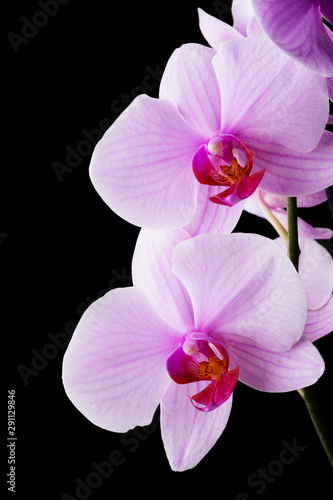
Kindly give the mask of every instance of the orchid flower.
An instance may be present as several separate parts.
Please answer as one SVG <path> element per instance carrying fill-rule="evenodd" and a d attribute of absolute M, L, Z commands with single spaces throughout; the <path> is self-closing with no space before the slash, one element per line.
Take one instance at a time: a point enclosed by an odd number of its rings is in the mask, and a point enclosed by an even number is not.
<path fill-rule="evenodd" d="M 290 2 L 289 0 L 252 0 L 254 10 L 260 25 L 264 31 L 275 44 L 289 56 L 314 71 L 328 77 L 333 76 L 333 34 L 322 21 L 322 16 L 333 25 L 333 5 L 332 0 L 294 0 Z"/>
<path fill-rule="evenodd" d="M 304 330 L 304 336 L 313 342 L 332 332 L 333 330 L 333 262 L 330 253 L 321 245 L 311 238 L 299 237 L 299 244 L 301 252 L 299 260 L 299 273 L 305 289 L 307 300 L 307 318 Z M 282 240 L 278 237 L 278 241 L 281 247 L 287 250 Z"/>
<path fill-rule="evenodd" d="M 203 235 L 191 238 L 184 229 L 164 231 L 143 229 L 140 233 L 134 254 L 132 270 L 134 286 L 110 291 L 90 306 L 83 315 L 74 333 L 64 357 L 63 378 L 66 392 L 76 407 L 94 424 L 113 432 L 125 432 L 135 426 L 149 424 L 159 403 L 161 407 L 161 429 L 165 450 L 172 469 L 180 471 L 194 467 L 208 452 L 223 432 L 230 414 L 233 392 L 237 379 L 258 390 L 272 392 L 286 392 L 313 384 L 323 373 L 324 363 L 317 349 L 302 334 L 306 318 L 306 299 L 301 279 L 279 245 L 264 237 L 255 234 Z"/>
<path fill-rule="evenodd" d="M 300 236 L 299 240 L 299 244 L 301 252 L 299 259 L 299 274 L 303 283 L 307 300 L 307 318 L 303 333 L 306 338 L 313 342 L 332 332 L 333 330 L 333 261 L 329 252 L 321 245 L 313 239 L 308 237 Z M 287 248 L 280 237 L 276 240 L 287 253 Z"/>
<path fill-rule="evenodd" d="M 333 328 L 333 262 L 330 253 L 321 245 L 311 238 L 299 237 L 299 243 L 301 252 L 299 260 L 299 273 L 304 286 L 307 300 L 307 318 L 304 330 L 304 336 L 313 342 L 332 332 Z M 281 246 L 284 247 L 284 243 L 280 241 Z"/>
<path fill-rule="evenodd" d="M 234 38 L 267 36 L 286 54 L 310 69 L 326 77 L 330 99 L 333 100 L 333 32 L 321 21 L 321 13 L 329 20 L 332 15 L 332 1 L 328 0 L 233 0 L 232 6 L 233 26 L 221 21 L 206 13 L 202 9 L 198 9 L 200 30 L 207 41 L 216 51 L 220 43 Z"/>
<path fill-rule="evenodd" d="M 315 241 L 319 239 L 332 239 L 333 231 L 328 228 L 319 227 L 315 228 L 298 217 L 298 229 L 300 250 L 299 265 L 299 273 L 305 289 L 307 300 L 307 320 L 305 325 L 304 334 L 309 340 L 314 341 L 333 331 L 333 264 L 331 255 L 324 247 Z M 250 213 L 262 217 L 266 214 L 265 205 L 286 231 L 288 227 L 285 197 L 273 195 L 257 190 L 256 194 L 246 200 L 244 209 Z M 327 201 L 325 190 L 311 195 L 297 198 L 297 207 L 312 207 Z M 278 238 L 277 241 L 287 254 L 287 247 L 282 238 Z"/>
<path fill-rule="evenodd" d="M 220 45 L 217 54 L 213 49 L 195 44 L 187 44 L 176 50 L 168 61 L 161 83 L 159 100 L 142 95 L 137 97 L 107 131 L 94 150 L 90 167 L 90 176 L 97 191 L 110 208 L 127 221 L 142 227 L 161 229 L 187 227 L 207 216 L 213 222 L 210 232 L 231 232 L 238 220 L 243 206 L 237 207 L 237 203 L 252 194 L 259 184 L 263 190 L 288 196 L 308 194 L 325 188 L 333 182 L 333 174 L 331 166 L 332 136 L 324 131 L 328 116 L 327 86 L 325 79 L 294 62 L 273 45 L 267 37 L 246 39 L 241 37 Z M 219 208 L 224 223 L 219 223 Z"/>

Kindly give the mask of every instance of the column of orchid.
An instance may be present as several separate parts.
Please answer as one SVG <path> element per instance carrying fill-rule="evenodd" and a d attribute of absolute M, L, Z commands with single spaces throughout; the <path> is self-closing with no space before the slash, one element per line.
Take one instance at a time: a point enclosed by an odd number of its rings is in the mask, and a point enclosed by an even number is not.
<path fill-rule="evenodd" d="M 199 9 L 200 28 L 210 47 L 188 42 L 173 52 L 164 71 L 158 100 L 142 95 L 136 98 L 108 130 L 95 148 L 90 165 L 91 180 L 98 193 L 114 212 L 129 222 L 142 228 L 135 248 L 132 267 L 133 287 L 112 290 L 90 306 L 80 320 L 64 358 L 63 376 L 66 392 L 74 404 L 93 423 L 110 431 L 124 432 L 137 425 L 148 425 L 160 403 L 162 437 L 171 469 L 181 471 L 194 467 L 214 445 L 226 426 L 238 381 L 258 390 L 271 392 L 302 391 L 315 383 L 324 371 L 324 362 L 313 342 L 333 330 L 332 257 L 316 240 L 333 237 L 330 229 L 314 228 L 299 219 L 289 210 L 289 226 L 286 203 L 309 207 L 326 201 L 325 189 L 333 184 L 333 135 L 324 128 L 329 120 L 329 99 L 332 95 L 333 61 L 333 35 L 321 17 L 333 22 L 333 3 L 329 0 L 233 0 L 233 28 Z M 256 234 L 232 233 L 244 209 L 270 220 L 281 236 L 275 241 Z M 308 266 L 309 259 L 315 262 L 315 269 Z M 288 257 L 288 249 L 299 272 Z M 295 252 L 299 245 L 300 259 Z"/>

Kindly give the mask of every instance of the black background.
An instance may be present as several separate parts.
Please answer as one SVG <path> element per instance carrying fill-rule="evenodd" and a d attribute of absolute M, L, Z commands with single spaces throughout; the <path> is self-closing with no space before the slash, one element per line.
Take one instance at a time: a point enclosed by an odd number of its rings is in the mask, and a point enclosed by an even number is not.
<path fill-rule="evenodd" d="M 1 169 L 1 278 L 3 291 L 2 334 L 6 341 L 3 357 L 6 385 L 2 398 L 5 403 L 7 390 L 16 390 L 16 494 L 9 493 L 9 497 L 57 500 L 66 493 L 76 499 L 76 477 L 85 482 L 94 469 L 92 463 L 106 461 L 112 451 L 118 450 L 123 460 L 101 484 L 85 496 L 93 500 L 143 494 L 178 494 L 192 496 L 200 494 L 233 500 L 242 500 L 241 491 L 255 499 L 327 497 L 331 469 L 314 432 L 301 398 L 297 393 L 275 394 L 259 393 L 239 383 L 234 393 L 233 409 L 226 430 L 215 446 L 195 469 L 181 473 L 172 472 L 168 464 L 161 440 L 157 414 L 153 425 L 124 437 L 97 428 L 82 416 L 67 398 L 62 385 L 61 371 L 64 348 L 55 346 L 49 335 L 72 330 L 87 306 L 110 287 L 130 285 L 131 260 L 138 229 L 118 217 L 103 203 L 90 182 L 88 172 L 90 153 L 80 155 L 77 166 L 57 177 L 53 167 L 54 162 L 66 164 L 67 147 L 75 149 L 85 137 L 82 131 L 96 129 L 105 117 L 113 122 L 119 114 L 111 109 L 111 104 L 123 95 L 131 95 L 147 74 L 147 67 L 162 70 L 174 49 L 186 42 L 205 43 L 198 26 L 196 8 L 200 6 L 209 13 L 230 21 L 228 2 L 183 2 L 181 11 L 179 2 L 154 3 L 122 2 L 115 4 L 103 1 L 85 2 L 71 0 L 24 44 L 19 44 L 16 53 L 6 34 L 10 32 L 21 35 L 24 15 L 30 21 L 41 8 L 36 1 L 15 1 L 10 4 L 3 34 L 5 50 L 4 125 L 3 158 Z M 278 459 L 285 442 L 295 442 L 305 450 L 270 482 L 261 487 L 248 484 L 249 477 Z M 315 343 L 327 362 L 327 370 L 318 384 L 323 404 L 328 407 L 332 392 L 333 368 L 332 339 L 328 336 Z M 276 237 L 268 223 L 244 213 L 236 230 L 261 233 L 271 237 Z M 331 226 L 329 207 L 325 204 L 300 213 L 315 226 Z M 3 418 L 2 444 L 7 462 L 5 419 Z M 24 381 L 18 370 L 19 365 L 35 371 L 27 373 Z M 155 98 L 158 94 L 157 87 L 146 92 Z M 8 471 L 8 463 L 1 469 Z"/>

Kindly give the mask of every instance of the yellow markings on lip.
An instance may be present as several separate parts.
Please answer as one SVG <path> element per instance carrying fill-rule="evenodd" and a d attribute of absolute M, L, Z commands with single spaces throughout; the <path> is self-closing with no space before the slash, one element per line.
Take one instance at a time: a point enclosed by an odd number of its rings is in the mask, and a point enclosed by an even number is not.
<path fill-rule="evenodd" d="M 191 371 L 199 378 L 203 380 L 213 380 L 219 377 L 223 373 L 227 370 L 227 363 L 225 359 L 221 359 L 213 354 L 211 354 L 208 359 L 208 361 L 202 361 L 198 363 L 193 360 L 188 360 L 188 366 Z"/>

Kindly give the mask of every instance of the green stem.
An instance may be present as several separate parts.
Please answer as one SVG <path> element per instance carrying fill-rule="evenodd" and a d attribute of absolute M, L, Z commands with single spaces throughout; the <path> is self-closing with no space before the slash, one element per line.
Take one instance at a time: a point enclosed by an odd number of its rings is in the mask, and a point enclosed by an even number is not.
<path fill-rule="evenodd" d="M 331 432 L 324 418 L 323 418 L 321 406 L 318 401 L 317 392 L 315 385 L 314 385 L 298 390 L 304 401 L 313 424 L 319 438 L 329 460 L 332 467 L 333 467 L 333 437 Z"/>
<path fill-rule="evenodd" d="M 298 266 L 300 251 L 298 240 L 297 210 L 297 197 L 287 197 L 287 205 L 288 227 L 288 255 L 294 266 L 298 272 Z"/>
<path fill-rule="evenodd" d="M 329 460 L 333 468 L 333 441 L 327 424 L 325 420 L 321 406 L 319 402 L 316 386 L 313 385 L 299 390 L 299 392 L 303 399 L 318 436 Z M 298 272 L 298 266 L 300 251 L 298 240 L 297 217 L 297 198 L 287 197 L 288 230 L 288 255 Z"/>

